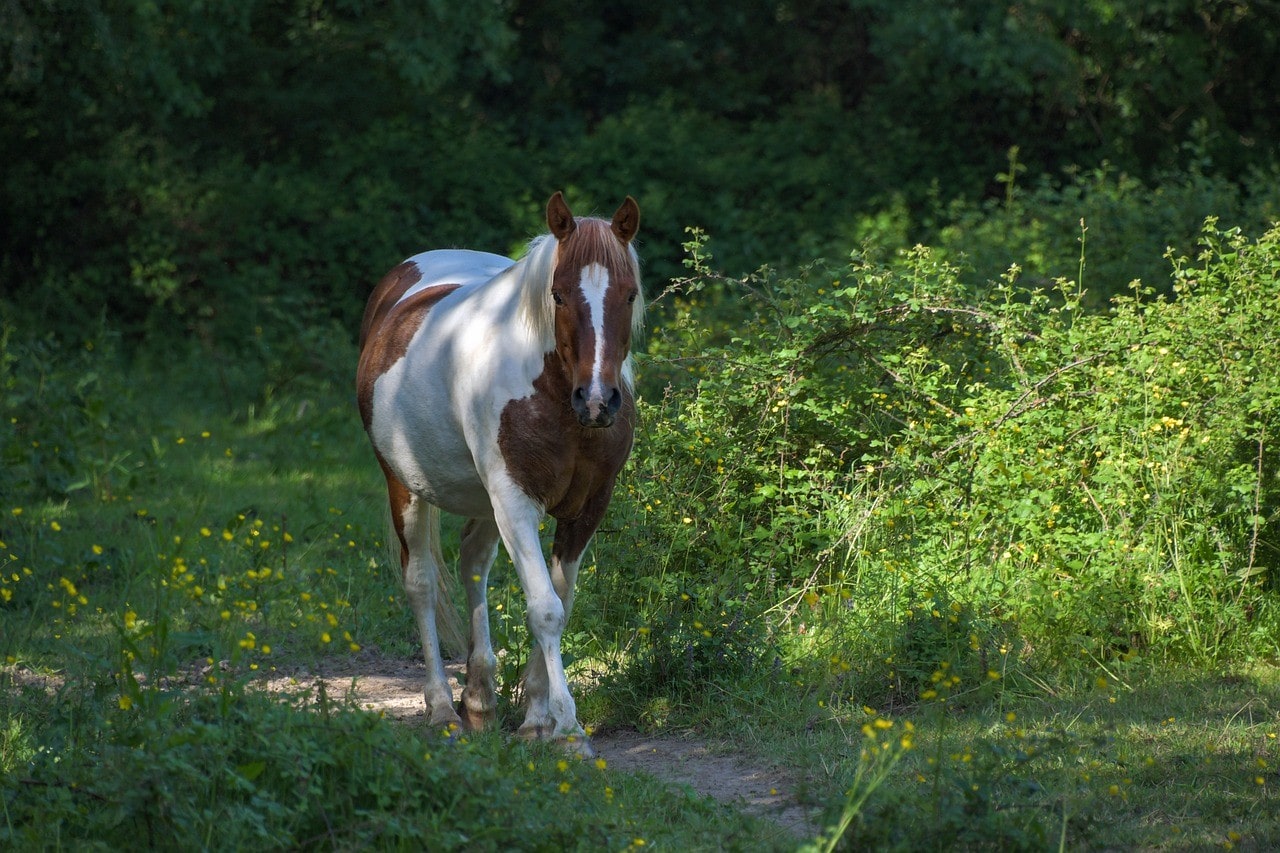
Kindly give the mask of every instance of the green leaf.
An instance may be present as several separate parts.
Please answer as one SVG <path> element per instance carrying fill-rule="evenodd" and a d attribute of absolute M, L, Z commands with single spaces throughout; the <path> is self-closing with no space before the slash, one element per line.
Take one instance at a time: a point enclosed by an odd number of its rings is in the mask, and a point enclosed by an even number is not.
<path fill-rule="evenodd" d="M 260 760 L 236 766 L 236 773 L 249 781 L 253 781 L 259 777 L 265 769 L 267 765 L 265 760 Z"/>

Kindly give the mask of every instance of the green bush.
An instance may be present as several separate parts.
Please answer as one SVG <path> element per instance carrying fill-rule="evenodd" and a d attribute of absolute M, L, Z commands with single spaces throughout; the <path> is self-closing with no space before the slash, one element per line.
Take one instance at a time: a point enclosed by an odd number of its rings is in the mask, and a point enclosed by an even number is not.
<path fill-rule="evenodd" d="M 1051 291 L 1018 288 L 1015 270 L 982 301 L 971 300 L 956 270 L 925 248 L 884 263 L 856 257 L 847 265 L 813 265 L 792 278 L 768 273 L 726 286 L 755 310 L 718 345 L 688 317 L 697 292 L 675 299 L 676 320 L 651 343 L 658 368 L 687 374 L 644 408 L 644 425 L 624 504 L 636 543 L 660 542 L 661 590 L 651 584 L 638 595 L 653 612 L 663 612 L 672 591 L 687 591 L 708 600 L 743 599 L 801 649 L 822 648 L 839 688 L 907 698 L 944 663 L 963 678 L 962 692 L 1019 666 L 1138 656 L 1205 663 L 1277 653 L 1275 526 L 1277 520 L 1275 378 L 1269 367 L 1280 354 L 1274 283 L 1280 270 L 1280 230 L 1251 241 L 1210 221 L 1197 258 L 1173 258 L 1172 299 L 1141 291 L 1115 301 L 1107 313 L 1086 313 L 1080 289 L 1063 279 Z"/>
<path fill-rule="evenodd" d="M 1093 310 L 1105 309 L 1113 297 L 1125 295 L 1135 279 L 1165 295 L 1174 293 L 1166 251 L 1187 252 L 1195 246 L 1205 217 L 1213 216 L 1226 225 L 1257 234 L 1280 220 L 1280 182 L 1273 170 L 1255 169 L 1244 183 L 1231 182 L 1195 164 L 1185 171 L 1164 173 L 1147 182 L 1105 163 L 1091 170 L 1071 169 L 1059 183 L 1041 175 L 1028 189 L 1020 185 L 1021 166 L 1017 149 L 1012 149 L 1007 169 L 998 176 L 1005 189 L 1004 197 L 979 203 L 956 199 L 931 215 L 940 224 L 932 229 L 937 250 L 965 270 L 964 278 L 977 292 L 987 288 L 1016 263 L 1022 270 L 1022 282 L 1050 288 L 1057 278 L 1069 279 L 1086 288 L 1085 305 Z"/>

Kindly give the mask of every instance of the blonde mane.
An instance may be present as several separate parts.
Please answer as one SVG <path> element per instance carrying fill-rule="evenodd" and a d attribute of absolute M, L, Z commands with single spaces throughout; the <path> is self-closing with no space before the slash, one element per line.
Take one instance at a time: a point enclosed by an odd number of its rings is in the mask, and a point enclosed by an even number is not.
<path fill-rule="evenodd" d="M 550 345 L 554 342 L 555 305 L 551 293 L 552 280 L 559 258 L 560 243 L 551 235 L 545 234 L 531 240 L 524 256 L 520 262 L 520 315 L 539 338 Z M 593 257 L 598 257 L 607 266 L 615 269 L 630 268 L 640 292 L 632 306 L 632 326 L 634 334 L 639 335 L 644 325 L 644 298 L 640 280 L 639 257 L 631 244 L 624 245 L 613 235 L 608 223 L 602 219 L 578 219 L 578 229 L 570 239 L 570 243 L 581 244 L 575 250 Z"/>

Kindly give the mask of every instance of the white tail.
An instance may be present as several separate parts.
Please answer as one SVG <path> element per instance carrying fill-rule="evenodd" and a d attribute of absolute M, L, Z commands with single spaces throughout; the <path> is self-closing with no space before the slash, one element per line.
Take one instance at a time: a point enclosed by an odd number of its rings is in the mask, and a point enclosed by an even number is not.
<path fill-rule="evenodd" d="M 433 560 L 439 568 L 437 575 L 436 624 L 444 656 L 465 656 L 468 651 L 467 632 L 458 609 L 455 605 L 451 595 L 452 585 L 450 581 L 454 573 L 451 567 L 446 566 L 440 544 L 440 509 L 432 505 L 428 505 L 427 522 L 429 546 Z"/>

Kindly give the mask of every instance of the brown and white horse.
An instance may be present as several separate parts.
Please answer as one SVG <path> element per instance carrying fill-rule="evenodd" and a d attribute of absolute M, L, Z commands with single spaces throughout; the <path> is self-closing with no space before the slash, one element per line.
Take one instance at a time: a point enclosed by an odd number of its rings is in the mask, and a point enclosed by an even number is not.
<path fill-rule="evenodd" d="M 580 753 L 591 754 L 565 675 L 560 647 L 582 555 L 607 509 L 616 478 L 632 447 L 635 416 L 629 343 L 644 321 L 638 259 L 631 242 L 639 227 L 639 206 L 628 196 L 610 221 L 575 218 L 558 192 L 545 210 L 550 233 L 532 241 L 522 261 L 465 249 L 432 251 L 414 256 L 388 272 L 371 295 L 362 322 L 356 392 L 361 416 L 386 480 L 407 599 L 417 623 L 428 668 L 424 695 L 431 724 L 482 729 L 495 723 L 495 659 L 490 637 L 485 586 L 500 539 L 512 559 L 524 591 L 533 646 L 525 678 L 528 712 L 519 732 L 522 737 L 564 740 Z M 441 656 L 439 615 L 448 618 L 439 535 L 439 510 L 465 517 L 459 561 L 470 619 L 467 671 L 461 702 L 455 711 Z M 547 514 L 556 519 L 550 566 L 544 556 L 538 526 Z"/>

